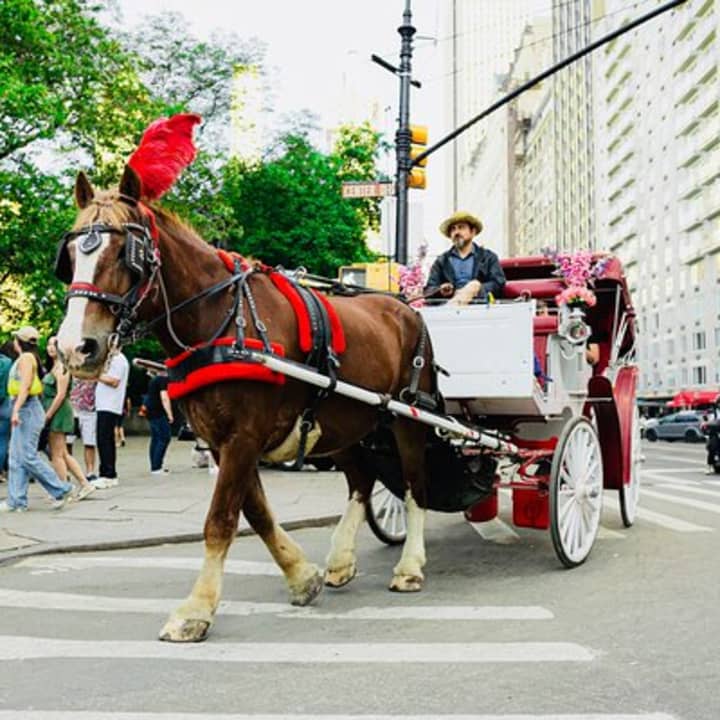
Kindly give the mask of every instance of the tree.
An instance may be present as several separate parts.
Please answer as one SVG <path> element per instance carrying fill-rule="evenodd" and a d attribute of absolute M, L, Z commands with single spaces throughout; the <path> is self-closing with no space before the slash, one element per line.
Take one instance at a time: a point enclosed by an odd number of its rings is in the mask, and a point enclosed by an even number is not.
<path fill-rule="evenodd" d="M 369 122 L 365 122 L 359 125 L 345 124 L 338 128 L 333 151 L 342 161 L 340 175 L 341 181 L 372 181 L 387 179 L 378 172 L 377 164 L 380 153 L 388 150 L 390 146 L 382 140 L 381 134 L 373 129 Z M 380 230 L 380 200 L 375 198 L 349 200 L 362 216 L 366 230 Z"/>
<path fill-rule="evenodd" d="M 258 258 L 271 265 L 280 264 L 286 267 L 304 266 L 311 272 L 334 276 L 340 265 L 371 259 L 372 255 L 365 245 L 365 221 L 356 208 L 341 199 L 343 159 L 335 154 L 325 155 L 313 148 L 306 137 L 289 135 L 282 140 L 282 153 L 276 158 L 264 163 L 249 164 L 239 160 L 231 161 L 225 169 L 223 196 L 235 219 L 235 228 L 231 231 L 230 244 L 233 249 Z"/>

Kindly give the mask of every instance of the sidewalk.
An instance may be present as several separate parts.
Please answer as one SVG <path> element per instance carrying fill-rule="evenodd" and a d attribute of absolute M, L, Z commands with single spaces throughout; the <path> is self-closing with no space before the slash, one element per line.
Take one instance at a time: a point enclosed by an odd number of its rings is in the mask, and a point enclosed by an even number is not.
<path fill-rule="evenodd" d="M 164 476 L 150 476 L 147 455 L 149 437 L 128 437 L 127 446 L 119 449 L 117 465 L 120 483 L 116 488 L 98 490 L 85 500 L 71 503 L 59 511 L 51 510 L 49 498 L 36 482 L 30 485 L 28 513 L 0 513 L 0 565 L 31 555 L 59 552 L 110 549 L 201 540 L 205 517 L 216 481 L 206 470 L 191 467 L 191 442 L 172 442 L 165 462 L 171 473 Z M 336 520 L 345 508 L 347 493 L 344 475 L 336 472 L 319 472 L 310 469 L 300 472 L 261 470 L 264 488 L 275 516 L 286 528 L 328 524 Z M 241 514 L 239 533 L 250 532 L 247 523 Z M 0 497 L 5 498 L 7 485 L 0 483 Z M 74 455 L 80 454 L 78 444 Z"/>

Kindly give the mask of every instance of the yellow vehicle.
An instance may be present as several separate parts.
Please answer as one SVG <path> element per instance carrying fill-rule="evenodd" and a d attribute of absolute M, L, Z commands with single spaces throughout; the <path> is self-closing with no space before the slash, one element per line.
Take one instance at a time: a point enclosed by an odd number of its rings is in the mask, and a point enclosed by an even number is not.
<path fill-rule="evenodd" d="M 338 280 L 344 284 L 360 286 L 382 291 L 399 292 L 398 279 L 398 264 L 394 262 L 382 261 L 375 262 L 363 262 L 341 267 L 338 272 Z"/>

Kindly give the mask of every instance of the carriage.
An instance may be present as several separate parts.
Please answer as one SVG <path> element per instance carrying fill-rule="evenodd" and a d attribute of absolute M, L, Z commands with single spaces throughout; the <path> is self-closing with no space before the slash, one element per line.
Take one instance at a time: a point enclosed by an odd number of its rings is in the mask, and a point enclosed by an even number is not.
<path fill-rule="evenodd" d="M 498 438 L 496 449 L 439 429 L 427 453 L 431 476 L 428 507 L 442 511 L 463 511 L 471 522 L 488 522 L 498 515 L 498 492 L 512 495 L 512 524 L 521 527 L 550 529 L 556 554 L 565 567 L 581 564 L 590 552 L 599 527 L 603 490 L 617 490 L 623 525 L 632 526 L 635 517 L 640 483 L 640 428 L 635 399 L 638 371 L 635 361 L 635 317 L 619 259 L 607 258 L 603 276 L 596 283 L 597 305 L 586 310 L 555 306 L 555 297 L 563 290 L 563 281 L 554 275 L 555 265 L 545 256 L 508 259 L 502 262 L 508 281 L 502 302 L 464 306 L 428 305 L 420 310 L 428 327 L 438 368 L 438 385 L 447 415 L 465 424 L 485 427 L 484 434 Z M 368 523 L 377 537 L 388 544 L 402 543 L 406 534 L 406 515 L 401 486 L 388 464 L 378 463 L 378 480 L 368 505 Z M 595 367 L 586 362 L 585 349 L 591 327 L 599 341 L 599 359 Z M 538 303 L 548 310 L 538 314 Z"/>
<path fill-rule="evenodd" d="M 512 494 L 515 525 L 550 530 L 560 561 L 570 567 L 586 560 L 598 531 L 604 489 L 618 490 L 623 523 L 630 527 L 635 517 L 639 487 L 639 424 L 636 410 L 635 319 L 619 260 L 603 257 L 604 272 L 595 280 L 596 305 L 584 311 L 554 302 L 565 283 L 545 256 L 505 260 L 507 282 L 502 301 L 462 306 L 429 304 L 416 312 L 399 298 L 381 293 L 364 294 L 330 281 L 327 295 L 309 290 L 303 273 L 274 268 L 211 247 L 184 223 L 154 203 L 194 155 L 191 132 L 199 117 L 182 114 L 151 124 L 123 174 L 118 189 L 96 191 L 83 172 L 76 178 L 75 197 L 79 210 L 75 225 L 59 243 L 55 274 L 68 285 L 65 317 L 58 333 L 59 353 L 75 376 L 96 378 L 117 346 L 152 332 L 166 351 L 170 385 L 193 426 L 209 444 L 220 466 L 205 526 L 205 560 L 190 595 L 171 615 L 159 634 L 162 640 L 193 642 L 206 638 L 219 604 L 224 563 L 242 511 L 283 571 L 293 605 L 308 605 L 325 586 L 339 588 L 358 576 L 354 537 L 365 514 L 377 535 L 388 543 L 405 541 L 388 589 L 400 592 L 419 592 L 424 584 L 424 509 L 464 513 L 475 521 L 496 516 L 498 490 Z M 324 571 L 308 559 L 271 513 L 257 468 L 258 460 L 288 453 L 333 458 L 346 475 L 349 503 L 332 537 Z M 599 340 L 599 362 L 592 368 L 584 359 L 590 328 Z M 549 314 L 537 313 L 539 300 L 548 305 Z"/>

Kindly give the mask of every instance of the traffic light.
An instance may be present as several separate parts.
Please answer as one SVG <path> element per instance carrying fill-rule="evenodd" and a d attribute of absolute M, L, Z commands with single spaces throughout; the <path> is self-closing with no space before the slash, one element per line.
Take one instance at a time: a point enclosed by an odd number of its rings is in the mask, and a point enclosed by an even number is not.
<path fill-rule="evenodd" d="M 427 149 L 428 135 L 427 126 L 415 125 L 410 125 L 411 144 L 410 151 L 410 157 L 412 161 Z M 408 184 L 409 188 L 426 189 L 426 169 L 427 159 L 425 158 L 417 165 L 412 167 L 409 174 Z"/>

